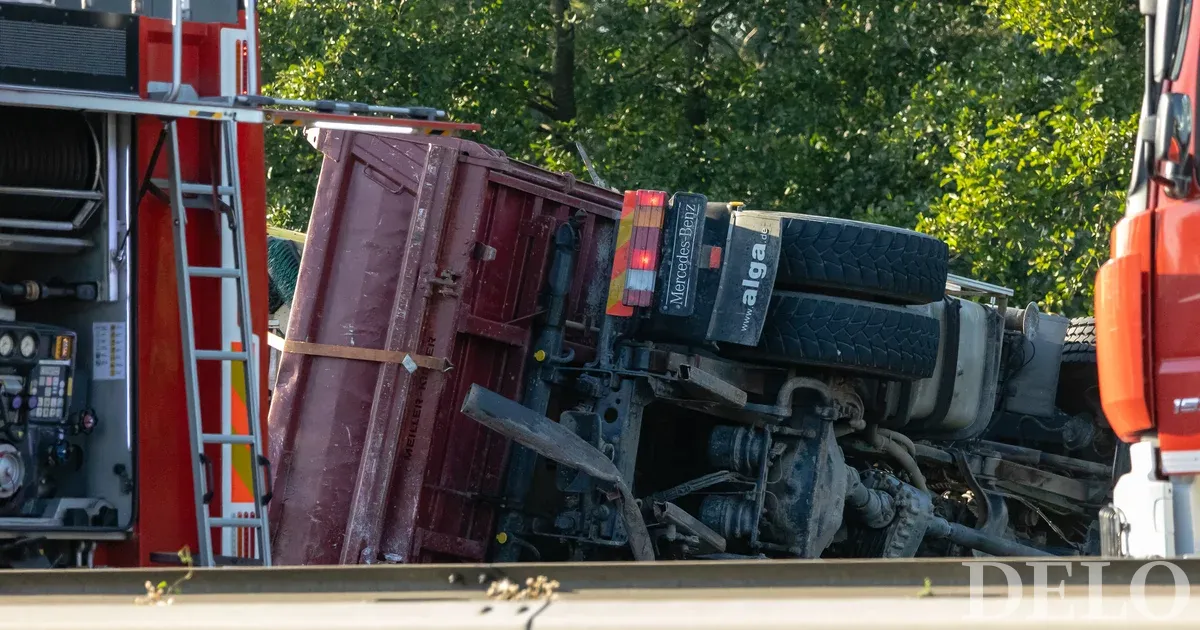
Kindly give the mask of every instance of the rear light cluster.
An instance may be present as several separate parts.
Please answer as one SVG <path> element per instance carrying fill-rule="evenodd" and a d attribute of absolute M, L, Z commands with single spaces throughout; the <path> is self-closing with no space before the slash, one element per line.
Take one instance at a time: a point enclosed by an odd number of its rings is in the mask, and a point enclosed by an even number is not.
<path fill-rule="evenodd" d="M 640 190 L 625 192 L 618 232 L 606 312 L 610 316 L 630 317 L 635 307 L 649 307 L 652 303 L 658 270 L 666 201 L 666 193 L 662 191 Z"/>
<path fill-rule="evenodd" d="M 660 191 L 650 191 L 640 190 L 635 193 L 635 205 L 628 266 L 622 302 L 628 306 L 647 307 L 651 305 L 654 291 L 658 267 L 658 255 L 662 238 L 662 230 L 664 215 L 665 193 Z"/>

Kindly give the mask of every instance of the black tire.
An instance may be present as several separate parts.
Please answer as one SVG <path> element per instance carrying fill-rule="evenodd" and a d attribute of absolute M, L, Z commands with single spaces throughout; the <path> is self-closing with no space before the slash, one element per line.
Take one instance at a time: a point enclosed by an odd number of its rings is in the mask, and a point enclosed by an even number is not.
<path fill-rule="evenodd" d="M 1071 319 L 1066 333 L 1060 365 L 1056 406 L 1062 411 L 1072 415 L 1085 414 L 1092 416 L 1097 428 L 1096 435 L 1087 451 L 1070 455 L 1102 463 L 1113 463 L 1113 453 L 1120 443 L 1116 438 L 1104 413 L 1099 394 L 1098 367 L 1096 357 L 1096 344 L 1095 321 L 1093 317 Z M 1119 456 L 1116 463 L 1123 466 Z"/>
<path fill-rule="evenodd" d="M 1072 318 L 1066 333 L 1062 354 L 1062 364 L 1077 364 L 1081 363 L 1094 365 L 1096 361 L 1096 342 L 1095 321 L 1093 317 Z"/>
<path fill-rule="evenodd" d="M 849 220 L 790 213 L 776 213 L 782 217 L 780 262 L 774 286 L 783 289 L 814 290 L 819 292 L 905 304 L 926 304 L 944 298 L 948 269 L 949 250 L 946 243 L 932 236 L 904 229 Z"/>
<path fill-rule="evenodd" d="M 1066 333 L 1061 357 L 1056 404 L 1060 409 L 1070 414 L 1090 413 L 1098 417 L 1104 415 L 1098 397 L 1098 370 L 1096 356 L 1095 322 L 1093 317 L 1072 318 Z"/>
<path fill-rule="evenodd" d="M 267 251 L 269 310 L 272 314 L 285 304 L 292 301 L 297 281 L 302 254 L 299 246 L 292 241 L 268 236 Z"/>
<path fill-rule="evenodd" d="M 744 353 L 762 359 L 793 364 L 837 368 L 906 380 L 925 378 L 933 375 L 939 351 L 940 323 L 937 319 L 907 308 L 866 302 L 851 299 L 790 292 L 777 292 L 770 305 L 759 346 Z"/>

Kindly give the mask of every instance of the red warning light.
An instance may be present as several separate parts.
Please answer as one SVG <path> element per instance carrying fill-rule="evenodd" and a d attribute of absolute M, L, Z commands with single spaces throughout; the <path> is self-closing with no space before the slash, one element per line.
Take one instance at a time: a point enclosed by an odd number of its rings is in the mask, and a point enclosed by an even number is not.
<path fill-rule="evenodd" d="M 631 265 L 633 269 L 642 270 L 653 270 L 655 267 L 655 256 L 653 251 L 645 250 L 634 252 L 633 260 Z"/>
<path fill-rule="evenodd" d="M 645 190 L 639 190 L 637 193 L 637 205 L 645 207 L 663 207 L 665 203 L 665 192 L 661 191 Z"/>

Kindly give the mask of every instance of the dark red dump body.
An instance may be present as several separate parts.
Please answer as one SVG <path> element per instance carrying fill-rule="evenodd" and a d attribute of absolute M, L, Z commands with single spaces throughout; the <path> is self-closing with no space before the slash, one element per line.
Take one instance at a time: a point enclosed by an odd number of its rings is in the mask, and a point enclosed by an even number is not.
<path fill-rule="evenodd" d="M 444 373 L 422 368 L 410 372 L 401 364 L 284 353 L 269 415 L 270 457 L 276 464 L 271 518 L 274 560 L 284 565 L 390 562 L 483 561 L 491 538 L 508 443 L 457 411 L 469 387 L 476 383 L 520 401 L 556 227 L 582 210 L 581 244 L 568 311 L 574 330 L 591 330 L 603 309 L 613 234 L 621 200 L 618 194 L 511 160 L 496 150 L 459 138 L 381 136 L 340 130 L 324 132 L 318 146 L 325 156 L 287 331 L 288 341 L 399 351 L 448 359 L 453 367 Z M 576 353 L 586 353 L 587 339 L 575 332 Z"/>

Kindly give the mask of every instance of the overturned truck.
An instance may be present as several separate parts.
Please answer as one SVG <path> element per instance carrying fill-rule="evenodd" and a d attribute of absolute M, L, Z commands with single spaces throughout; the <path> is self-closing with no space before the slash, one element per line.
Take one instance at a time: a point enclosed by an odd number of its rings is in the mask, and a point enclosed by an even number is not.
<path fill-rule="evenodd" d="M 1009 306 L 1007 289 L 948 275 L 948 247 L 933 237 L 908 230 L 812 215 L 757 211 L 695 193 L 642 190 L 621 194 L 511 160 L 497 151 L 460 138 L 390 137 L 330 129 L 315 142 L 325 159 L 270 411 L 271 459 L 277 463 L 272 521 L 277 564 L 630 559 L 1088 555 L 1099 552 L 1098 509 L 1109 499 L 1118 448 L 1097 401 L 1091 322 Z"/>

